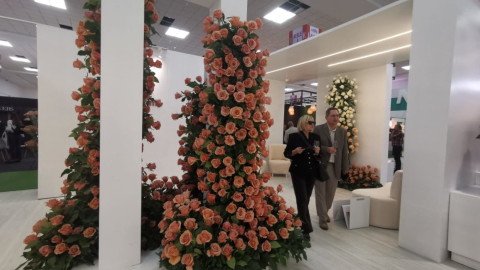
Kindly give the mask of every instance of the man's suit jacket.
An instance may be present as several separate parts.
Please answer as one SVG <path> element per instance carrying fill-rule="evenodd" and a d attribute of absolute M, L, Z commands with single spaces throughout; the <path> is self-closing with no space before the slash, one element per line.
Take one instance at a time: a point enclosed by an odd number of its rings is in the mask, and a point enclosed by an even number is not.
<path fill-rule="evenodd" d="M 335 165 L 334 163 L 335 171 L 335 175 L 337 179 L 341 178 L 343 172 L 345 172 L 349 169 L 348 152 L 347 131 L 341 127 L 337 127 L 335 134 L 335 141 L 338 141 L 338 146 L 337 151 L 335 157 Z M 321 125 L 315 126 L 314 133 L 320 136 L 321 153 L 322 155 L 321 160 L 324 165 L 328 165 L 331 156 L 326 149 L 333 146 L 331 139 L 328 125 L 326 123 Z"/>

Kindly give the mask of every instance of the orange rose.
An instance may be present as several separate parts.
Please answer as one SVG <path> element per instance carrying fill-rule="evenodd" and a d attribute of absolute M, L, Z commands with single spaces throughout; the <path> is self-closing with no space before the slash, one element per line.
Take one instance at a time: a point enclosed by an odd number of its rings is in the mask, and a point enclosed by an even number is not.
<path fill-rule="evenodd" d="M 72 226 L 69 224 L 65 224 L 61 227 L 62 228 L 58 230 L 59 233 L 66 236 L 67 235 L 69 235 L 72 231 Z"/>
<path fill-rule="evenodd" d="M 241 193 L 237 192 L 232 196 L 232 198 L 235 202 L 239 202 L 243 201 L 243 195 L 242 197 Z"/>
<path fill-rule="evenodd" d="M 61 236 L 57 235 L 56 235 L 51 238 L 51 242 L 55 244 L 59 244 L 63 242 L 63 240 Z"/>
<path fill-rule="evenodd" d="M 228 236 L 225 231 L 221 231 L 219 234 L 218 238 L 218 242 L 221 243 L 226 243 L 226 242 L 228 238 Z"/>
<path fill-rule="evenodd" d="M 243 207 L 242 207 L 238 208 L 238 209 L 236 213 L 236 217 L 240 220 L 241 220 L 245 219 L 246 211 Z"/>
<path fill-rule="evenodd" d="M 243 109 L 240 107 L 233 107 L 230 112 L 231 116 L 236 119 L 242 119 Z"/>
<path fill-rule="evenodd" d="M 227 156 L 227 158 L 226 156 L 223 160 L 223 164 L 227 166 L 230 166 L 232 163 L 232 158 Z M 228 172 L 228 169 L 227 170 Z"/>
<path fill-rule="evenodd" d="M 200 245 L 206 243 L 210 242 L 212 238 L 212 237 L 211 233 L 205 230 L 204 230 L 199 234 L 198 234 L 196 239 L 196 243 Z"/>
<path fill-rule="evenodd" d="M 81 254 L 81 253 L 80 249 L 78 245 L 74 245 L 69 248 L 69 254 L 73 257 L 75 257 Z"/>
<path fill-rule="evenodd" d="M 221 109 L 221 112 L 222 116 L 228 116 L 230 113 L 230 108 L 228 107 L 223 106 Z"/>
<path fill-rule="evenodd" d="M 207 252 L 207 256 L 211 257 L 214 256 L 220 256 L 222 254 L 222 250 L 218 244 L 216 243 L 212 243 L 214 244 L 211 244 L 210 248 Z"/>
<path fill-rule="evenodd" d="M 207 179 L 208 181 L 213 183 L 214 181 L 215 183 L 216 175 L 216 174 L 209 172 L 207 172 Z"/>
<path fill-rule="evenodd" d="M 267 238 L 267 237 L 269 233 L 268 229 L 265 227 L 258 227 L 259 235 L 259 236 L 263 238 Z"/>
<path fill-rule="evenodd" d="M 67 245 L 64 243 L 59 243 L 61 244 L 56 245 L 54 253 L 57 255 L 61 254 L 63 253 L 69 249 Z"/>
<path fill-rule="evenodd" d="M 257 249 L 259 242 L 257 237 L 255 235 L 253 238 L 252 236 L 248 242 L 248 245 L 255 250 L 257 250 Z"/>
<path fill-rule="evenodd" d="M 237 128 L 234 122 L 230 122 L 228 123 L 227 123 L 225 127 L 227 132 L 230 134 L 234 133 L 237 129 Z"/>
<path fill-rule="evenodd" d="M 214 168 L 218 168 L 221 164 L 221 163 L 220 159 L 213 159 L 211 162 L 211 163 Z"/>
<path fill-rule="evenodd" d="M 265 241 L 262 245 L 262 250 L 265 252 L 270 252 L 271 250 L 271 245 L 269 241 Z"/>
<path fill-rule="evenodd" d="M 165 254 L 168 259 L 169 257 L 169 263 L 173 265 L 176 265 L 180 260 L 180 253 L 176 246 L 172 244 L 170 244 L 165 247 Z"/>
<path fill-rule="evenodd" d="M 193 270 L 194 260 L 192 254 L 184 254 L 181 260 L 181 263 L 185 265 L 187 270 Z"/>
<path fill-rule="evenodd" d="M 243 44 L 243 39 L 242 37 L 238 35 L 234 35 L 232 39 L 234 43 L 234 45 L 238 46 Z"/>
<path fill-rule="evenodd" d="M 83 234 L 85 238 L 89 238 L 93 236 L 96 232 L 96 229 L 92 228 L 94 227 L 90 227 L 86 229 L 83 233 Z"/>
<path fill-rule="evenodd" d="M 294 225 L 298 227 L 302 226 L 302 224 L 301 220 L 297 218 L 294 222 Z"/>
<path fill-rule="evenodd" d="M 27 245 L 31 242 L 33 241 L 37 241 L 39 238 L 34 234 L 30 234 L 32 235 L 28 235 L 24 240 L 23 242 L 26 246 Z"/>
<path fill-rule="evenodd" d="M 253 64 L 250 57 L 244 57 L 243 60 L 245 66 L 247 67 L 251 67 Z"/>
<path fill-rule="evenodd" d="M 267 223 L 269 226 L 273 226 L 276 222 L 277 224 L 277 218 L 273 215 L 269 214 L 271 215 L 268 215 L 268 218 Z"/>
<path fill-rule="evenodd" d="M 206 208 L 208 209 L 204 209 L 202 213 L 203 217 L 205 220 L 209 220 L 213 218 L 214 214 L 213 210 Z"/>
<path fill-rule="evenodd" d="M 248 29 L 251 33 L 252 32 L 257 29 L 258 29 L 257 23 L 254 21 L 249 21 L 247 24 Z"/>
<path fill-rule="evenodd" d="M 233 136 L 229 135 L 225 137 L 225 144 L 229 145 L 230 146 L 236 145 L 235 144 L 235 140 Z"/>
<path fill-rule="evenodd" d="M 150 27 L 149 29 L 148 25 L 144 24 L 144 33 L 149 33 L 150 31 Z"/>
<path fill-rule="evenodd" d="M 184 232 L 180 237 L 180 243 L 183 245 L 187 246 L 191 243 L 192 239 L 192 233 L 188 230 Z"/>
<path fill-rule="evenodd" d="M 271 231 L 270 231 L 268 236 L 268 240 L 273 241 L 277 240 L 277 236 L 275 232 Z"/>
<path fill-rule="evenodd" d="M 198 224 L 197 224 L 195 219 L 193 218 L 187 218 L 184 223 L 184 225 L 187 230 L 196 229 L 198 228 Z"/>
<path fill-rule="evenodd" d="M 175 233 L 179 231 L 180 231 L 181 226 L 181 222 L 179 221 L 175 221 L 173 222 L 169 225 L 168 230 Z"/>
<path fill-rule="evenodd" d="M 93 200 L 92 198 L 92 202 L 91 200 L 88 204 L 89 207 L 95 210 L 97 210 L 99 206 L 99 200 L 96 196 Z"/>
<path fill-rule="evenodd" d="M 222 253 L 227 259 L 228 260 L 232 259 L 231 258 L 231 253 L 233 252 L 233 248 L 228 244 L 226 245 L 222 248 Z"/>
<path fill-rule="evenodd" d="M 285 228 L 283 228 L 279 230 L 279 233 L 282 238 L 287 239 L 289 236 L 288 230 Z"/>
<path fill-rule="evenodd" d="M 82 69 L 84 65 L 83 64 L 82 62 L 77 59 L 77 60 L 73 62 L 73 67 L 75 68 Z"/>
<path fill-rule="evenodd" d="M 255 215 L 253 211 L 247 211 L 245 217 L 244 222 L 250 222 L 254 220 Z"/>
<path fill-rule="evenodd" d="M 235 176 L 234 179 L 234 184 L 237 188 L 241 188 L 245 183 L 243 178 L 238 176 Z"/>
<path fill-rule="evenodd" d="M 241 141 L 245 139 L 247 134 L 247 131 L 246 130 L 242 128 L 243 129 L 241 129 L 235 133 L 236 138 Z"/>
<path fill-rule="evenodd" d="M 217 19 L 221 19 L 223 16 L 222 11 L 220 9 L 216 9 L 215 11 L 214 9 L 213 16 L 213 17 Z"/>
<path fill-rule="evenodd" d="M 235 240 L 235 246 L 238 250 L 239 249 L 245 250 L 246 247 L 242 238 L 239 238 Z"/>
<path fill-rule="evenodd" d="M 211 49 L 207 49 L 205 52 L 204 57 L 208 60 L 212 60 L 215 54 L 215 52 Z"/>
<path fill-rule="evenodd" d="M 260 122 L 262 119 L 262 115 L 261 113 L 257 111 L 258 112 L 255 112 L 253 116 L 253 120 L 256 122 Z"/>
<path fill-rule="evenodd" d="M 226 210 L 228 213 L 233 214 L 237 211 L 237 206 L 235 204 L 231 203 L 227 206 Z"/>
<path fill-rule="evenodd" d="M 248 209 L 252 209 L 254 207 L 255 203 L 255 201 L 253 199 L 249 198 L 248 197 L 245 201 L 245 205 Z"/>
<path fill-rule="evenodd" d="M 42 256 L 47 257 L 48 257 L 51 252 L 53 251 L 51 247 L 47 245 L 42 246 L 39 250 L 39 252 Z"/>
<path fill-rule="evenodd" d="M 227 100 L 229 99 L 229 95 L 227 91 L 225 90 L 221 90 L 217 92 L 216 95 L 219 100 Z"/>
<path fill-rule="evenodd" d="M 55 226 L 57 226 L 61 224 L 62 224 L 62 223 L 64 216 L 60 215 L 59 215 L 52 217 L 50 220 L 51 224 Z"/>

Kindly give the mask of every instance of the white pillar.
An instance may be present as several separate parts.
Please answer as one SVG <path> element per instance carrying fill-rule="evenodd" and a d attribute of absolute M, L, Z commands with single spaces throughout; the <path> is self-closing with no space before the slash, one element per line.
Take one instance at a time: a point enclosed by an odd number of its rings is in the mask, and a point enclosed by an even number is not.
<path fill-rule="evenodd" d="M 142 113 L 143 55 L 143 46 L 144 2 L 127 0 L 102 0 L 102 34 L 101 41 L 102 63 L 101 88 L 101 164 L 100 183 L 101 195 L 100 200 L 99 269 L 120 269 L 140 263 L 141 241 L 141 187 L 140 179 L 141 173 Z"/>
<path fill-rule="evenodd" d="M 272 101 L 271 105 L 266 105 L 266 109 L 270 112 L 271 116 L 274 120 L 274 125 L 269 129 L 270 133 L 270 136 L 266 143 L 267 147 L 271 144 L 283 144 L 283 135 L 284 115 L 285 93 L 285 82 L 283 81 L 274 80 L 270 79 L 269 93 L 266 95 L 271 97 Z"/>
<path fill-rule="evenodd" d="M 247 14 L 248 0 L 186 0 L 188 1 L 205 7 L 210 8 L 210 15 L 212 15 L 214 10 L 221 9 L 225 15 L 225 17 L 237 16 L 240 17 L 240 20 L 247 20 Z"/>
<path fill-rule="evenodd" d="M 473 184 L 474 171 L 479 168 L 480 160 L 477 137 L 480 118 L 480 81 L 478 75 L 480 71 L 479 34 L 480 24 L 478 20 L 480 9 L 479 1 L 471 0 L 424 0 L 414 2 L 413 10 L 410 67 L 405 152 L 399 243 L 400 246 L 437 262 L 441 262 L 448 257 L 447 242 L 449 208 L 449 191 Z M 464 226 L 476 226 L 471 223 Z"/>

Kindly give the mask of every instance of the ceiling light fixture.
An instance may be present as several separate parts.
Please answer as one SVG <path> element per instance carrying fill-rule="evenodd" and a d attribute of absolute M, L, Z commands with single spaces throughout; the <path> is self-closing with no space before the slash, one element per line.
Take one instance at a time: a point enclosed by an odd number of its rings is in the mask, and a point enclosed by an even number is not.
<path fill-rule="evenodd" d="M 403 66 L 402 69 L 406 70 L 410 70 L 410 66 Z"/>
<path fill-rule="evenodd" d="M 178 38 L 183 39 L 189 34 L 189 32 L 182 30 L 171 27 L 170 26 L 166 33 L 166 35 L 173 36 Z"/>
<path fill-rule="evenodd" d="M 32 72 L 38 72 L 38 69 L 33 67 L 24 67 L 25 70 Z"/>
<path fill-rule="evenodd" d="M 280 24 L 295 16 L 296 14 L 286 10 L 279 7 L 278 7 L 263 17 L 266 19 L 272 21 L 276 23 Z"/>
<path fill-rule="evenodd" d="M 3 40 L 0 40 L 0 46 L 13 47 L 12 44 L 7 41 Z"/>
<path fill-rule="evenodd" d="M 285 91 L 291 91 L 295 89 L 292 88 L 285 88 Z"/>
<path fill-rule="evenodd" d="M 355 61 L 371 57 L 383 54 L 394 51 L 400 50 L 402 49 L 411 47 L 411 44 L 407 45 L 392 49 L 376 53 L 368 55 L 363 56 L 356 58 L 340 62 L 328 65 L 328 67 L 334 66 L 338 65 Z"/>
<path fill-rule="evenodd" d="M 268 74 L 279 71 L 294 67 L 305 64 L 323 59 L 337 55 L 343 53 L 355 50 L 381 42 L 388 40 L 411 33 L 413 31 L 411 30 L 406 32 L 405 32 L 395 35 L 382 39 L 369 43 L 365 44 L 345 50 L 328 55 L 317 58 L 303 62 L 299 63 L 289 66 L 275 70 L 267 72 L 267 74 Z"/>
<path fill-rule="evenodd" d="M 67 10 L 66 9 L 65 1 L 63 0 L 33 0 L 38 3 L 47 5 L 58 8 Z"/>
<path fill-rule="evenodd" d="M 11 59 L 15 61 L 22 62 L 31 63 L 29 62 L 31 61 L 26 58 L 22 56 L 10 56 Z"/>
<path fill-rule="evenodd" d="M 318 83 L 316 81 L 315 83 L 311 83 L 311 85 L 317 87 L 318 85 Z"/>

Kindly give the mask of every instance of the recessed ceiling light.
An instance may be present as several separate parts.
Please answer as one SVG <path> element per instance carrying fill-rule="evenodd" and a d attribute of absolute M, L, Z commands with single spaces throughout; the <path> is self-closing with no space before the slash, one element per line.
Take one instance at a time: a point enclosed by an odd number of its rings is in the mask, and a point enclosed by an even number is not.
<path fill-rule="evenodd" d="M 171 27 L 170 26 L 166 33 L 166 35 L 172 36 L 183 39 L 189 34 L 189 32 L 182 30 L 181 30 Z"/>
<path fill-rule="evenodd" d="M 275 22 L 279 24 L 280 24 L 295 16 L 297 14 L 288 11 L 284 9 L 278 7 L 263 17 L 266 19 Z"/>
<path fill-rule="evenodd" d="M 402 69 L 409 70 L 410 70 L 410 66 L 403 66 Z"/>
<path fill-rule="evenodd" d="M 285 88 L 285 91 L 291 91 L 295 89 L 292 88 Z"/>
<path fill-rule="evenodd" d="M 4 40 L 0 40 L 0 46 L 3 46 L 12 47 L 12 44 L 7 41 Z"/>
<path fill-rule="evenodd" d="M 47 5 L 58 8 L 62 9 L 66 9 L 65 1 L 63 0 L 34 0 L 35 2 Z"/>
<path fill-rule="evenodd" d="M 38 72 L 38 69 L 33 67 L 24 67 L 25 70 L 33 72 Z"/>
<path fill-rule="evenodd" d="M 359 60 L 375 56 L 398 50 L 411 47 L 411 44 L 410 44 L 408 45 L 407 45 L 392 49 L 376 53 L 359 57 L 357 58 L 351 59 L 344 61 L 328 65 L 328 67 L 334 66 L 342 64 Z"/>
<path fill-rule="evenodd" d="M 331 54 L 327 55 L 317 58 L 303 62 L 292 65 L 275 70 L 267 72 L 267 74 L 287 69 L 301 65 L 316 61 L 330 57 L 347 52 L 362 48 L 368 46 L 394 38 L 404 35 L 409 34 L 413 31 L 411 30 L 382 39 L 365 44 L 355 47 L 351 48 Z"/>
<path fill-rule="evenodd" d="M 318 86 L 318 83 L 311 83 L 312 86 Z"/>
<path fill-rule="evenodd" d="M 23 56 L 22 56 L 16 55 L 18 56 L 10 56 L 11 59 L 15 61 L 22 62 L 30 63 L 30 60 L 29 60 Z"/>

